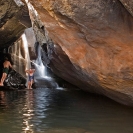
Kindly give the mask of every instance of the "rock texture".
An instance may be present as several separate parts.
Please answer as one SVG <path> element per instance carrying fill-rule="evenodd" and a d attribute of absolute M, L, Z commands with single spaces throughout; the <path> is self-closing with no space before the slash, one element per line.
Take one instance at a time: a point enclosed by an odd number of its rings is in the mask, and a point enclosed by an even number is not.
<path fill-rule="evenodd" d="M 20 37 L 26 28 L 27 27 L 31 27 L 31 23 L 27 6 L 22 3 L 23 2 L 18 2 L 21 0 L 16 0 L 16 2 L 13 0 L 1 0 L 0 3 L 0 49 L 2 49 L 9 46 L 10 45 Z"/>
<path fill-rule="evenodd" d="M 120 1 L 116 0 L 71 0 L 68 1 L 64 0 L 52 1 L 54 0 L 29 0 L 28 4 L 30 11 L 31 16 L 34 29 L 38 29 L 42 34 L 46 40 L 48 51 L 48 58 L 51 60 L 49 65 L 54 72 L 59 76 L 71 83 L 86 91 L 102 94 L 107 96 L 119 102 L 124 104 L 133 106 L 133 65 L 132 61 L 133 57 L 132 50 L 133 52 L 133 18 L 129 12 L 125 8 Z M 41 40 L 38 36 L 38 41 L 41 42 Z"/>
<path fill-rule="evenodd" d="M 26 70 L 30 68 L 31 67 L 31 63 L 30 60 L 35 60 L 36 58 L 35 50 L 34 48 L 35 40 L 35 36 L 33 31 L 32 28 L 27 28 L 22 36 L 15 42 L 14 43 L 13 45 L 8 48 L 8 51 L 11 55 L 12 60 L 13 64 L 13 68 L 20 74 L 25 78 L 27 77 L 25 71 Z"/>
<path fill-rule="evenodd" d="M 133 0 L 120 0 L 121 2 L 129 12 L 132 16 L 133 14 Z"/>

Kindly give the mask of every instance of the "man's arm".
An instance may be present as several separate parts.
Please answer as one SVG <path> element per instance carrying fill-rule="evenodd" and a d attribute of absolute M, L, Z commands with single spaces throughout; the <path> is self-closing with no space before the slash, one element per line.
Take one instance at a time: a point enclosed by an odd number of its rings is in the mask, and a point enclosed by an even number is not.
<path fill-rule="evenodd" d="M 25 70 L 26 73 L 29 73 L 29 70 Z"/>
<path fill-rule="evenodd" d="M 10 68 L 13 68 L 10 62 L 9 63 Z"/>

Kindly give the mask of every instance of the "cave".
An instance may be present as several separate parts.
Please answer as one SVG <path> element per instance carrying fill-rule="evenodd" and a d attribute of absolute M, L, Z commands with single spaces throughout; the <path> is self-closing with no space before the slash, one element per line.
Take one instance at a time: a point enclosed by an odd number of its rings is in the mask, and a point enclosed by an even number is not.
<path fill-rule="evenodd" d="M 29 68 L 36 63 L 45 67 L 45 74 L 43 68 L 41 68 L 41 72 L 43 75 L 48 75 L 56 78 L 59 84 L 67 83 L 76 87 L 86 92 L 102 95 L 114 100 L 124 105 L 133 106 L 133 61 L 132 63 L 133 55 L 133 11 L 132 13 L 133 2 L 128 0 L 94 0 L 96 1 L 89 0 L 77 1 L 73 0 L 69 1 L 61 0 L 56 1 L 50 0 L 0 0 L 0 7 L 0 57 L 0 73 L 2 76 L 2 67 L 3 57 L 8 54 L 11 57 L 15 71 L 22 78 L 25 85 L 25 77 L 26 79 L 25 69 Z M 28 55 L 26 51 L 29 51 Z"/>

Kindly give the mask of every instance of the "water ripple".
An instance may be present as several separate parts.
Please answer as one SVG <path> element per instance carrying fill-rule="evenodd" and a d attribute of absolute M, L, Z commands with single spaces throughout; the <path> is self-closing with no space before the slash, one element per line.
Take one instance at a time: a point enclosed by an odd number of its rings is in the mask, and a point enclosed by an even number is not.
<path fill-rule="evenodd" d="M 75 91 L 63 91 L 59 89 L 39 88 L 33 90 L 18 91 L 4 92 L 0 92 L 0 133 L 58 133 L 133 133 L 133 114 L 132 116 L 133 109 L 121 105 L 107 98 L 95 95 L 87 94 L 81 91 L 73 90 Z"/>

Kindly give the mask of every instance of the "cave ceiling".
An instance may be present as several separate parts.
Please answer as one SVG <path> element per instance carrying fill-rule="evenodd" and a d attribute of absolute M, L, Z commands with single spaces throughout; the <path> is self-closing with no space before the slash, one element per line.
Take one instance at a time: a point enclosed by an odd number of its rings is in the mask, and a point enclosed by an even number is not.
<path fill-rule="evenodd" d="M 1 49 L 9 46 L 10 45 L 19 38 L 27 27 L 31 27 L 31 23 L 29 15 L 27 6 L 22 3 L 18 4 L 13 0 L 1 0 L 0 3 L 0 47 Z"/>

